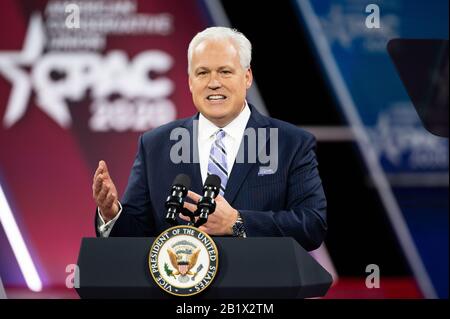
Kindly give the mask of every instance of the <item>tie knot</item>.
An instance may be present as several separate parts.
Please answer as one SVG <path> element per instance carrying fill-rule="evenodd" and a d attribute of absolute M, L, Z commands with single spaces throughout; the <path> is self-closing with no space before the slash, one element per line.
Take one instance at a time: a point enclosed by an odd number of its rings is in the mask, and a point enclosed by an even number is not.
<path fill-rule="evenodd" d="M 226 132 L 221 129 L 220 129 L 216 132 L 215 136 L 216 134 L 216 139 L 220 141 L 221 140 L 225 137 L 226 133 Z"/>

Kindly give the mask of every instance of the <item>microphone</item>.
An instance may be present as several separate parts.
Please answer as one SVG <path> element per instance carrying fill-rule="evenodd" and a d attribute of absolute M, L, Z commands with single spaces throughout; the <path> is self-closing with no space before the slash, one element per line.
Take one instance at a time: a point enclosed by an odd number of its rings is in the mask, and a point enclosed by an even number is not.
<path fill-rule="evenodd" d="M 180 174 L 175 177 L 173 182 L 171 190 L 171 194 L 167 198 L 165 203 L 165 207 L 167 210 L 166 221 L 173 226 L 177 225 L 178 223 L 176 220 L 177 214 L 183 211 L 184 200 L 187 194 L 190 187 L 191 182 L 190 177 L 184 174 Z"/>
<path fill-rule="evenodd" d="M 216 205 L 215 199 L 220 191 L 221 181 L 220 177 L 214 174 L 210 174 L 206 179 L 203 189 L 203 195 L 198 202 L 197 207 L 195 214 L 198 218 L 197 222 L 195 223 L 195 227 L 198 227 L 202 225 L 207 222 L 208 215 L 213 213 L 215 211 Z"/>

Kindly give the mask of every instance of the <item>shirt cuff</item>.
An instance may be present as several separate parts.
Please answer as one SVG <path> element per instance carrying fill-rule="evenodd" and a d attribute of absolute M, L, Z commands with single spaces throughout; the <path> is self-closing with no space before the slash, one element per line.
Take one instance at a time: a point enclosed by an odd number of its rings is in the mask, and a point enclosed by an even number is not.
<path fill-rule="evenodd" d="M 122 206 L 120 202 L 118 202 L 119 208 L 119 210 L 117 214 L 114 218 L 107 222 L 105 222 L 100 212 L 100 208 L 97 208 L 97 229 L 101 237 L 109 237 L 110 231 L 111 233 L 112 228 L 119 217 L 122 211 Z"/>

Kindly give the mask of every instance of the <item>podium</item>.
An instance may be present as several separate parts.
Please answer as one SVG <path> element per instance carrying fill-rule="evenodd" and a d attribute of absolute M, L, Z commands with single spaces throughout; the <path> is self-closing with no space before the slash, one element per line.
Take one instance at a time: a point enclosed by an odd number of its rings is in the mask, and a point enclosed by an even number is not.
<path fill-rule="evenodd" d="M 293 239 L 289 237 L 255 237 L 247 238 L 213 237 L 219 251 L 218 272 L 212 284 L 202 293 L 188 298 L 203 299 L 252 299 L 256 298 L 285 299 L 307 298 L 324 296 L 332 284 L 332 276 L 319 264 Z M 77 291 L 81 298 L 125 298 L 148 299 L 181 299 L 165 292 L 154 282 L 150 273 L 148 259 L 151 246 L 155 238 L 112 238 L 83 238 L 78 260 L 79 272 L 79 287 Z"/>

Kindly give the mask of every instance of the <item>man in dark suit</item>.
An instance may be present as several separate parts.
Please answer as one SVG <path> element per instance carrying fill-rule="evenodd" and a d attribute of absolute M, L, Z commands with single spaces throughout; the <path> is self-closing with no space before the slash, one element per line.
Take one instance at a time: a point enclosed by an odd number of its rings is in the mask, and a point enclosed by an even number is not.
<path fill-rule="evenodd" d="M 243 237 L 252 236 L 292 236 L 307 250 L 317 249 L 324 239 L 327 227 L 326 220 L 326 201 L 318 171 L 315 153 L 315 140 L 312 135 L 288 123 L 261 115 L 245 98 L 252 82 L 251 59 L 251 44 L 241 33 L 227 28 L 216 27 L 207 29 L 195 36 L 189 45 L 188 54 L 189 85 L 198 114 L 191 118 L 178 120 L 145 133 L 139 139 L 137 154 L 123 199 L 119 203 L 117 191 L 104 161 L 100 161 L 94 176 L 93 187 L 93 196 L 99 208 L 96 217 L 96 233 L 101 236 L 156 236 L 168 228 L 164 205 L 174 177 L 182 172 L 193 179 L 188 196 L 194 203 L 184 203 L 187 209 L 194 211 L 202 190 L 202 185 L 208 174 L 217 174 L 221 179 L 221 193 L 216 199 L 216 210 L 200 228 L 210 235 Z M 273 161 L 267 167 L 267 151 Z M 189 136 L 181 142 L 174 137 Z M 188 217 L 179 216 L 181 222 Z M 180 161 L 179 152 L 183 153 Z"/>

